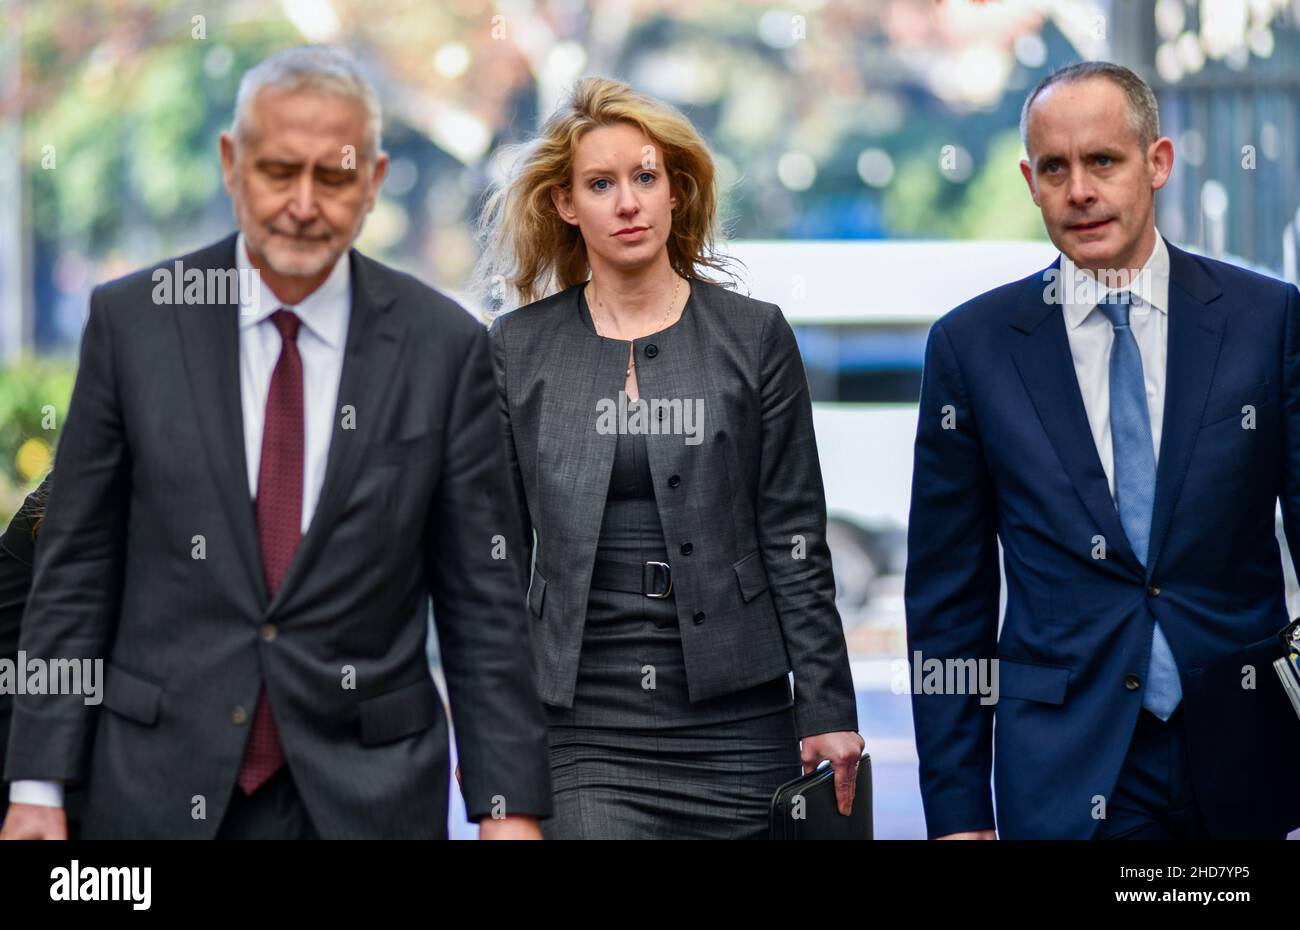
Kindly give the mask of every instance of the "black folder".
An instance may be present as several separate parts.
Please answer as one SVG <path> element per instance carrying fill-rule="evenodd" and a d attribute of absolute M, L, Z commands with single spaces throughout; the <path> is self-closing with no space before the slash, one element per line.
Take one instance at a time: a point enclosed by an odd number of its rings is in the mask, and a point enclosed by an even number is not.
<path fill-rule="evenodd" d="M 776 790 L 770 806 L 770 838 L 780 840 L 873 840 L 871 764 L 869 754 L 863 753 L 857 771 L 856 792 L 851 813 L 846 817 L 839 813 L 836 801 L 833 769 L 828 763 L 808 774 L 785 783 Z"/>

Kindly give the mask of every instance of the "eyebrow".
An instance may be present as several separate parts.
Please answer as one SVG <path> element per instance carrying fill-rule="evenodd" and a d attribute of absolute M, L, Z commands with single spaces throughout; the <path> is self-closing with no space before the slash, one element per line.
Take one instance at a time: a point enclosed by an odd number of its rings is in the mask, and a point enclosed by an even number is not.
<path fill-rule="evenodd" d="M 261 157 L 254 162 L 258 168 L 273 168 L 300 169 L 305 165 L 305 161 L 281 159 L 268 157 Z M 317 164 L 313 170 L 317 172 L 340 173 L 351 173 L 350 170 L 339 165 Z"/>
<path fill-rule="evenodd" d="M 1102 147 L 1084 153 L 1083 158 L 1090 159 L 1101 157 L 1116 159 L 1124 157 L 1122 150 L 1114 148 Z M 1059 161 L 1063 161 L 1067 160 L 1063 154 L 1050 153 L 1041 153 L 1036 159 L 1036 163 L 1043 163 L 1054 160 Z"/>
<path fill-rule="evenodd" d="M 616 175 L 619 171 L 603 166 L 597 166 L 588 168 L 579 173 L 578 178 L 584 178 L 595 175 Z M 650 168 L 646 168 L 639 160 L 634 167 L 629 171 L 632 173 L 638 173 L 644 171 L 651 171 L 656 169 Z"/>

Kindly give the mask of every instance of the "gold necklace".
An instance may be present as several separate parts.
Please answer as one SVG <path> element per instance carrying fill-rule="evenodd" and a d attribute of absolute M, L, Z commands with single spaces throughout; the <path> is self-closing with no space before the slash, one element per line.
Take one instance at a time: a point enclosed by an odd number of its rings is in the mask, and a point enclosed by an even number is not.
<path fill-rule="evenodd" d="M 652 333 L 663 329 L 674 307 L 681 281 L 679 276 L 674 275 L 675 281 L 673 293 L 664 316 L 656 329 Z M 635 366 L 634 347 L 629 345 L 629 364 L 625 372 L 625 378 L 630 377 L 631 371 Z M 595 313 L 593 311 L 592 320 L 598 335 L 604 336 Z M 596 303 L 604 314 L 605 309 L 599 295 L 596 295 Z"/>

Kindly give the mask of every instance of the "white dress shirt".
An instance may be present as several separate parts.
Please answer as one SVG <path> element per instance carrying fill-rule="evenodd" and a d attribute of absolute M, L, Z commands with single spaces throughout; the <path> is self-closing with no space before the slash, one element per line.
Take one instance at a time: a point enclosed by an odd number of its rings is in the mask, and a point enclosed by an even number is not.
<path fill-rule="evenodd" d="M 324 480 L 330 442 L 332 437 L 351 307 L 350 263 L 345 252 L 325 282 L 296 306 L 283 305 L 252 267 L 243 234 L 237 236 L 236 253 L 239 285 L 255 280 L 260 290 L 257 296 L 240 292 L 239 347 L 241 404 L 249 496 L 256 499 L 266 405 L 272 374 L 283 344 L 277 327 L 269 320 L 272 313 L 283 307 L 296 313 L 302 321 L 297 341 L 303 371 L 304 425 L 304 466 L 301 529 L 306 534 L 317 505 Z M 62 807 L 64 786 L 59 782 L 39 780 L 17 780 L 10 785 L 9 802 Z"/>
<path fill-rule="evenodd" d="M 280 355 L 282 339 L 269 316 L 282 307 L 294 311 L 302 321 L 297 341 L 303 369 L 304 427 L 304 466 L 301 529 L 306 535 L 322 489 L 333 429 L 349 321 L 351 296 L 350 263 L 345 254 L 336 264 L 327 281 L 293 308 L 282 304 L 258 276 L 261 297 L 255 312 L 240 313 L 240 388 L 248 482 L 252 499 L 256 497 L 266 406 L 272 373 Z M 241 280 L 250 266 L 242 232 L 236 244 Z"/>
<path fill-rule="evenodd" d="M 1079 277 L 1087 274 L 1063 254 L 1061 260 L 1064 318 L 1076 375 L 1095 444 L 1114 500 L 1115 496 L 1114 459 L 1110 423 L 1109 384 L 1110 351 L 1114 341 L 1114 330 L 1109 318 L 1096 306 L 1105 294 L 1093 284 L 1091 296 L 1086 281 Z M 1167 362 L 1168 305 L 1170 270 L 1168 249 L 1157 230 L 1154 249 L 1139 273 L 1124 289 L 1131 293 L 1130 326 L 1141 356 L 1154 451 L 1158 463 L 1162 431 Z M 1073 274 L 1077 283 L 1072 294 L 1066 283 Z"/>

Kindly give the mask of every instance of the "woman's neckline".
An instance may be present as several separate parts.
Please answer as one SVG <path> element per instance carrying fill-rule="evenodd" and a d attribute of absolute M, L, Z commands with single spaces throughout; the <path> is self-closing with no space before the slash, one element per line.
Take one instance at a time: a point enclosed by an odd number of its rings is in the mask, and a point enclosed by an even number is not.
<path fill-rule="evenodd" d="M 590 278 L 578 286 L 578 304 L 579 314 L 590 333 L 598 338 L 609 341 L 623 343 L 634 342 L 634 340 L 605 336 L 596 331 L 593 318 L 585 294 L 587 286 L 590 282 Z M 677 319 L 664 328 L 636 338 L 644 339 L 663 334 L 672 330 L 682 322 L 692 304 L 694 295 L 693 279 L 685 278 L 688 288 L 688 297 Z"/>

